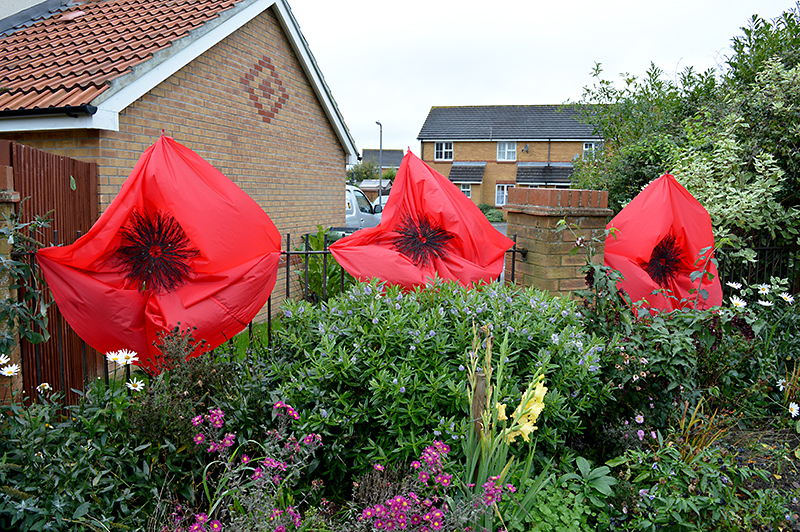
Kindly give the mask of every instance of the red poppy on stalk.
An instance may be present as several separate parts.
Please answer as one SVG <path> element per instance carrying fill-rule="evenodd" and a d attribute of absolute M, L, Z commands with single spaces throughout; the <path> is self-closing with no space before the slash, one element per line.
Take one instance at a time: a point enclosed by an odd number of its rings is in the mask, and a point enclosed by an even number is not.
<path fill-rule="evenodd" d="M 722 291 L 716 267 L 712 261 L 714 240 L 710 216 L 698 201 L 669 174 L 665 174 L 652 182 L 606 225 L 615 230 L 605 238 L 605 265 L 620 271 L 625 279 L 618 284 L 635 302 L 645 299 L 648 307 L 664 311 L 686 307 L 708 308 L 722 303 Z"/>
<path fill-rule="evenodd" d="M 162 136 L 143 155 L 115 198 L 91 229 L 72 245 L 41 249 L 36 256 L 61 312 L 80 337 L 102 353 L 128 348 L 135 351 L 144 367 L 152 370 L 158 351 L 153 345 L 159 332 L 168 331 L 180 323 L 181 327 L 195 327 L 194 338 L 204 339 L 212 349 L 243 329 L 263 307 L 275 283 L 280 252 L 280 234 L 262 208 L 235 184 L 197 154 L 166 136 Z"/>
<path fill-rule="evenodd" d="M 377 227 L 361 230 L 334 243 L 330 248 L 335 258 L 347 271 L 360 280 L 378 278 L 391 284 L 410 288 L 428 283 L 436 276 L 441 279 L 457 281 L 465 286 L 477 282 L 488 282 L 498 277 L 502 271 L 505 253 L 514 242 L 496 230 L 472 201 L 465 196 L 456 186 L 409 151 L 402 160 L 380 223 Z"/>

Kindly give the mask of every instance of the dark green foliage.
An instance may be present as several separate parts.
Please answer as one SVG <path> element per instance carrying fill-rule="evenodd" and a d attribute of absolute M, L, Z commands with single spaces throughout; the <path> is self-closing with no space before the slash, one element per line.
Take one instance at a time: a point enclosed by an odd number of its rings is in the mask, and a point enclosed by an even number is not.
<path fill-rule="evenodd" d="M 331 254 L 310 254 L 301 256 L 303 259 L 303 269 L 296 270 L 300 284 L 305 288 L 303 293 L 307 300 L 313 302 L 319 302 L 338 295 L 345 288 L 352 286 L 355 282 L 355 278 L 342 268 Z M 335 237 L 330 234 L 330 230 L 318 225 L 316 234 L 307 234 L 308 243 L 294 249 L 297 251 L 322 251 L 335 241 Z M 306 259 L 308 263 L 307 271 L 305 267 Z"/>

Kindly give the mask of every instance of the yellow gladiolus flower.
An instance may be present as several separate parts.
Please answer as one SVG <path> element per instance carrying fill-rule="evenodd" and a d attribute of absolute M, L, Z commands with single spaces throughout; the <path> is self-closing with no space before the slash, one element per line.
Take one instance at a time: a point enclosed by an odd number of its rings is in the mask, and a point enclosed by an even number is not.
<path fill-rule="evenodd" d="M 502 404 L 498 403 L 495 405 L 497 406 L 498 414 L 498 420 L 500 421 L 504 421 L 508 419 L 506 413 L 505 414 L 506 404 Z"/>

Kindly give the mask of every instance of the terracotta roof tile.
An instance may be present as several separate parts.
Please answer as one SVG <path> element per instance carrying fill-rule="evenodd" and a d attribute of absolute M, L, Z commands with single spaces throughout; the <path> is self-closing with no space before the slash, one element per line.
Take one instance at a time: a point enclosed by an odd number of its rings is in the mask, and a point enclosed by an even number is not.
<path fill-rule="evenodd" d="M 132 67 L 150 58 L 156 53 L 233 6 L 241 0 L 87 0 L 66 10 L 41 19 L 6 36 L 0 36 L 0 87 L 8 90 L 0 94 L 0 110 L 17 110 L 37 108 L 73 106 L 88 104 L 108 87 L 111 80 L 130 71 Z"/>

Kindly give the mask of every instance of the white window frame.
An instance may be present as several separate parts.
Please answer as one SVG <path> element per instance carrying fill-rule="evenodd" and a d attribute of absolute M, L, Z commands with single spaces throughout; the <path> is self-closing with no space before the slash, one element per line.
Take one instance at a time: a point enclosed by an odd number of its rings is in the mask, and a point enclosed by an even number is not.
<path fill-rule="evenodd" d="M 469 183 L 461 183 L 460 185 L 460 189 L 462 193 L 464 193 L 466 197 L 471 199 L 471 184 Z"/>
<path fill-rule="evenodd" d="M 583 158 L 584 160 L 591 155 L 593 155 L 598 148 L 598 143 L 591 141 L 587 141 L 583 143 Z"/>
<path fill-rule="evenodd" d="M 453 161 L 453 142 L 446 142 L 434 142 L 434 161 Z"/>
<path fill-rule="evenodd" d="M 497 161 L 505 161 L 512 162 L 516 161 L 516 141 L 497 141 Z"/>
<path fill-rule="evenodd" d="M 495 206 L 499 207 L 503 206 L 507 203 L 508 199 L 508 190 L 516 186 L 513 184 L 496 184 L 495 202 Z M 502 198 L 498 195 L 502 193 Z M 501 199 L 502 202 L 499 202 L 498 199 Z"/>

